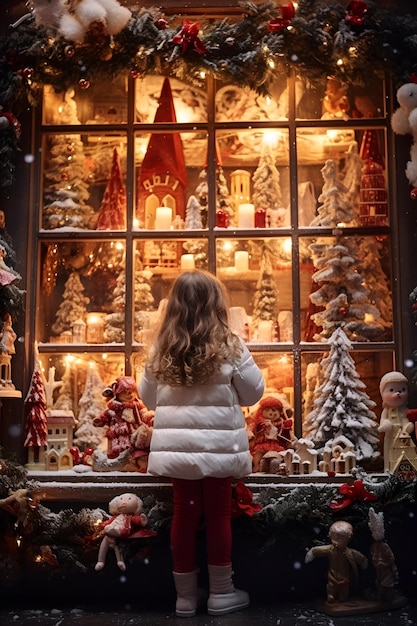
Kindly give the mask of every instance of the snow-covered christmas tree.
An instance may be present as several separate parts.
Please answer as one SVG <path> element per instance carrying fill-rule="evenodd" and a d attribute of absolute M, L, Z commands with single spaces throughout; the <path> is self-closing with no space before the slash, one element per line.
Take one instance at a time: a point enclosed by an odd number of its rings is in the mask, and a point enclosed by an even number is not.
<path fill-rule="evenodd" d="M 363 162 L 358 153 L 357 144 L 353 143 L 350 147 L 346 155 L 345 162 L 345 166 L 343 174 L 343 183 L 347 191 L 346 196 L 347 201 L 351 204 L 351 218 L 350 226 L 359 225 L 360 201 L 360 190 L 361 186 Z"/>
<path fill-rule="evenodd" d="M 341 224 L 348 225 L 354 225 L 355 221 L 355 210 L 350 199 L 348 190 L 338 176 L 337 164 L 334 160 L 328 159 L 321 171 L 323 178 L 323 185 L 321 194 L 317 200 L 321 203 L 317 210 L 318 214 L 312 221 L 310 225 L 330 228 L 334 228 Z"/>
<path fill-rule="evenodd" d="M 123 230 L 126 226 L 126 190 L 122 176 L 118 151 L 114 147 L 112 165 L 110 175 L 99 210 L 97 225 L 97 230 Z"/>
<path fill-rule="evenodd" d="M 126 290 L 126 275 L 123 270 L 119 275 L 116 281 L 116 285 L 113 291 L 113 295 L 111 307 L 112 311 L 107 314 L 105 319 L 104 340 L 108 343 L 120 343 L 124 341 L 125 335 L 125 312 Z M 152 277 L 152 271 L 148 269 L 144 270 L 136 270 L 134 276 L 134 338 L 140 342 L 140 335 L 143 325 L 143 311 L 154 311 L 154 298 L 152 294 L 150 282 Z"/>
<path fill-rule="evenodd" d="M 36 360 L 28 392 L 24 402 L 26 413 L 26 419 L 25 423 L 26 437 L 24 443 L 24 447 L 33 447 L 33 462 L 39 462 L 39 456 L 40 448 L 47 445 L 48 437 L 46 407 L 46 402 L 45 383 L 42 371 L 38 360 Z"/>
<path fill-rule="evenodd" d="M 99 427 L 93 426 L 93 419 L 101 414 L 106 407 L 106 401 L 102 394 L 104 385 L 97 368 L 94 363 L 89 363 L 84 391 L 78 403 L 79 409 L 77 424 L 77 429 L 74 434 L 74 443 L 82 452 L 87 448 L 97 449 L 103 441 L 105 429 Z"/>
<path fill-rule="evenodd" d="M 392 296 L 387 275 L 382 266 L 382 260 L 384 257 L 384 244 L 375 237 L 359 238 L 358 254 L 361 260 L 360 271 L 366 288 L 369 292 L 369 301 L 378 308 L 380 315 L 378 322 L 384 326 L 386 338 L 390 338 L 392 334 L 393 317 L 392 302 Z"/>
<path fill-rule="evenodd" d="M 195 190 L 195 195 L 190 197 L 187 204 L 186 223 L 186 228 L 207 228 L 208 195 L 209 196 L 207 173 L 207 165 L 200 173 L 199 177 L 200 181 Z M 220 156 L 216 149 L 216 213 L 220 210 L 227 214 L 229 226 L 235 225 L 235 209 L 233 200 L 231 196 L 221 163 Z"/>
<path fill-rule="evenodd" d="M 111 311 L 106 315 L 104 331 L 104 341 L 107 343 L 123 343 L 125 336 L 125 307 L 126 285 L 126 275 L 124 271 L 121 271 L 116 280 L 116 284 L 113 290 L 112 295 Z"/>
<path fill-rule="evenodd" d="M 366 387 L 360 378 L 356 370 L 355 363 L 349 352 L 353 347 L 343 329 L 339 327 L 334 332 L 328 342 L 330 346 L 330 352 L 320 363 L 320 374 L 322 382 L 315 392 L 315 398 L 313 404 L 313 409 L 306 417 L 304 424 L 305 436 L 313 441 L 317 450 L 322 453 L 325 447 L 330 448 L 333 441 L 340 437 L 346 437 L 354 446 L 355 456 L 358 461 L 373 459 L 379 455 L 378 451 L 379 437 L 377 430 L 377 419 L 372 410 L 375 404 L 364 391 Z"/>
<path fill-rule="evenodd" d="M 191 195 L 188 200 L 186 206 L 185 225 L 186 229 L 203 229 L 203 221 L 202 217 L 203 211 L 205 214 L 205 221 L 207 224 L 207 208 L 205 204 L 204 208 L 200 203 L 198 199 L 195 195 Z"/>
<path fill-rule="evenodd" d="M 343 326 L 345 332 L 352 341 L 366 341 L 380 337 L 385 329 L 379 321 L 380 315 L 379 310 L 369 301 L 369 291 L 365 288 L 361 274 L 357 271 L 360 261 L 351 250 L 348 239 L 340 237 L 336 239 L 332 245 L 327 245 L 320 241 L 310 245 L 317 270 L 311 278 L 319 285 L 318 289 L 310 294 L 310 299 L 313 304 L 322 308 L 310 316 L 320 330 L 313 338 L 318 341 L 322 341 L 331 336 L 336 328 Z"/>
<path fill-rule="evenodd" d="M 45 168 L 44 189 L 43 227 L 47 229 L 66 227 L 84 229 L 94 228 L 96 220 L 93 208 L 87 204 L 90 195 L 86 178 L 87 170 L 85 163 L 84 146 L 80 136 L 75 134 L 59 133 L 48 137 L 48 160 Z M 74 99 L 74 92 L 70 89 L 66 94 L 63 102 L 59 109 L 59 124 L 79 124 L 77 116 L 77 109 Z"/>
<path fill-rule="evenodd" d="M 352 341 L 367 341 L 381 336 L 384 330 L 383 326 L 379 321 L 380 315 L 379 310 L 369 301 L 369 292 L 365 287 L 362 276 L 358 271 L 360 260 L 352 253 L 353 242 L 344 237 L 339 237 L 331 244 L 324 243 L 319 241 L 310 245 L 317 270 L 311 278 L 319 285 L 318 289 L 310 294 L 310 301 L 322 309 L 310 316 L 320 331 L 313 337 L 317 341 L 324 341 L 331 336 L 335 329 L 342 325 L 345 332 Z"/>
<path fill-rule="evenodd" d="M 274 154 L 270 143 L 263 141 L 261 154 L 258 166 L 252 177 L 253 187 L 252 200 L 256 210 L 263 209 L 266 215 L 266 224 L 270 227 L 281 227 L 289 224 L 289 216 L 285 208 L 282 204 L 282 195 L 280 181 L 280 175 L 275 163 Z"/>
<path fill-rule="evenodd" d="M 258 335 L 259 322 L 263 320 L 271 321 L 272 323 L 276 321 L 278 316 L 278 301 L 279 293 L 273 273 L 272 262 L 272 254 L 270 249 L 265 244 L 262 253 L 259 278 L 256 287 L 254 298 L 252 316 L 252 333 L 255 339 Z"/>
<path fill-rule="evenodd" d="M 72 271 L 66 282 L 62 299 L 56 313 L 56 320 L 52 327 L 52 331 L 55 335 L 59 335 L 65 331 L 71 330 L 72 326 L 75 321 L 85 317 L 89 300 L 84 294 L 85 289 L 82 283 L 78 272 Z"/>
<path fill-rule="evenodd" d="M 76 134 L 64 134 L 49 135 L 48 158 L 44 172 L 44 194 L 43 225 L 44 229 L 53 229 L 65 227 L 84 229 L 90 229 L 95 228 L 96 218 L 93 208 L 87 204 L 90 195 L 86 178 L 84 147 L 80 136 Z M 64 103 L 60 110 L 61 114 L 59 120 L 61 124 L 78 124 L 79 122 L 76 116 L 76 107 L 72 106 L 74 93 L 69 91 L 66 95 Z"/>

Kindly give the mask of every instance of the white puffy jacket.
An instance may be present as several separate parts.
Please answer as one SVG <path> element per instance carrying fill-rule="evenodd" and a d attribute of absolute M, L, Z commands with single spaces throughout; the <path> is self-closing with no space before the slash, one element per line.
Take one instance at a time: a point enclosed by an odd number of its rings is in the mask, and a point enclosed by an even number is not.
<path fill-rule="evenodd" d="M 155 410 L 154 424 L 149 457 L 148 472 L 154 475 L 172 478 L 199 479 L 206 477 L 228 477 L 239 478 L 250 474 L 252 466 L 244 418 L 241 406 L 251 406 L 261 398 L 264 390 L 264 382 L 261 371 L 255 363 L 246 345 L 242 343 L 242 355 L 236 362 L 225 362 L 217 373 L 207 382 L 189 387 L 174 387 L 164 383 L 159 383 L 147 366 L 140 382 L 140 396 L 147 407 Z"/>

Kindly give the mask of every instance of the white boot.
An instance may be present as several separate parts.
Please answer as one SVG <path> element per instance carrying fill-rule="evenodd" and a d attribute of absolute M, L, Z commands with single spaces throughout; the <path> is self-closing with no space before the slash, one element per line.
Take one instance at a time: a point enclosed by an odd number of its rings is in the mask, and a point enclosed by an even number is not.
<path fill-rule="evenodd" d="M 177 594 L 176 609 L 176 616 L 181 617 L 191 617 L 195 616 L 197 607 L 198 597 L 197 570 L 192 572 L 182 573 L 173 572 L 174 580 Z"/>
<path fill-rule="evenodd" d="M 250 602 L 249 596 L 246 591 L 235 589 L 232 579 L 232 565 L 222 566 L 208 565 L 210 593 L 207 605 L 208 614 L 213 615 L 221 615 L 225 614 L 248 607 Z"/>

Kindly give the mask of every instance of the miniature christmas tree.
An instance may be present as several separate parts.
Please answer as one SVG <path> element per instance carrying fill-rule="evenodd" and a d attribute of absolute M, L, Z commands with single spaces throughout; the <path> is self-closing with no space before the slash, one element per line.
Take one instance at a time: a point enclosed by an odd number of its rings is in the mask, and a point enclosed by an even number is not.
<path fill-rule="evenodd" d="M 74 398 L 74 393 L 77 389 L 75 378 L 75 372 L 72 366 L 72 361 L 68 358 L 65 363 L 65 369 L 62 378 L 62 384 L 59 390 L 59 393 L 56 400 L 53 405 L 54 409 L 69 411 L 73 411 L 77 404 L 78 398 Z"/>
<path fill-rule="evenodd" d="M 84 319 L 89 302 L 89 298 L 83 295 L 84 287 L 80 279 L 79 273 L 74 271 L 69 276 L 66 282 L 62 300 L 56 313 L 56 320 L 52 327 L 52 331 L 55 335 L 59 335 L 65 331 L 71 330 L 72 325 L 77 319 Z"/>
<path fill-rule="evenodd" d="M 24 446 L 34 448 L 34 461 L 39 462 L 39 450 L 42 446 L 46 446 L 48 437 L 46 407 L 46 398 L 44 380 L 39 361 L 36 361 L 29 389 L 26 397 L 24 403 L 26 411 L 26 424 L 25 422 L 26 435 Z"/>
<path fill-rule="evenodd" d="M 126 275 L 123 270 L 117 278 L 116 285 L 113 291 L 112 305 L 112 311 L 106 315 L 105 323 L 104 338 L 107 343 L 120 343 L 124 341 L 125 337 L 125 309 L 126 287 Z M 142 328 L 142 311 L 153 311 L 154 299 L 151 289 L 150 281 L 153 273 L 149 270 L 135 270 L 134 281 L 134 337 L 138 338 Z"/>
<path fill-rule="evenodd" d="M 98 449 L 104 438 L 105 429 L 99 427 L 93 426 L 93 419 L 101 414 L 106 407 L 106 401 L 102 394 L 104 386 L 95 364 L 90 363 L 87 372 L 85 387 L 84 391 L 79 401 L 78 427 L 74 434 L 74 443 L 83 451 L 88 448 Z"/>
<path fill-rule="evenodd" d="M 383 243 L 376 238 L 371 237 L 358 239 L 358 254 L 361 260 L 361 265 L 360 269 L 366 289 L 369 291 L 369 301 L 378 308 L 380 315 L 378 322 L 384 326 L 385 332 L 390 338 L 393 321 L 392 297 L 387 276 L 382 266 L 382 260 L 384 257 L 384 250 Z"/>
<path fill-rule="evenodd" d="M 253 185 L 253 189 L 252 200 L 256 210 L 263 209 L 266 215 L 266 224 L 270 227 L 280 227 L 288 224 L 286 209 L 282 205 L 282 197 L 279 172 L 275 165 L 275 161 L 272 148 L 268 142 L 264 140 L 258 166 L 252 177 Z"/>
<path fill-rule="evenodd" d="M 353 347 L 342 328 L 337 328 L 329 339 L 330 349 L 329 355 L 322 359 L 320 366 L 321 370 L 320 374 L 322 382 L 316 390 L 313 405 L 313 409 L 307 416 L 305 422 L 305 436 L 313 441 L 317 450 L 321 453 L 325 446 L 330 447 L 333 440 L 341 436 L 345 437 L 354 444 L 357 461 L 376 458 L 379 439 L 375 414 L 370 410 L 376 405 L 364 391 L 366 386 L 361 380 L 356 370 L 354 361 L 349 352 Z"/>
<path fill-rule="evenodd" d="M 345 332 L 351 340 L 360 341 L 366 341 L 382 335 L 384 329 L 379 321 L 380 315 L 379 311 L 369 300 L 369 291 L 365 288 L 361 274 L 357 271 L 360 261 L 352 252 L 347 238 L 338 238 L 330 245 L 326 245 L 321 242 L 310 244 L 317 270 L 312 276 L 313 280 L 320 285 L 318 289 L 310 294 L 311 303 L 323 309 L 311 315 L 311 319 L 322 330 L 313 337 L 318 341 L 322 341 L 331 336 L 336 328 L 343 326 Z"/>
<path fill-rule="evenodd" d="M 265 244 L 262 253 L 259 279 L 257 283 L 253 306 L 252 319 L 253 330 L 254 336 L 257 336 L 257 332 L 259 321 L 264 320 L 270 320 L 273 322 L 277 319 L 278 313 L 278 294 L 279 294 L 273 274 L 272 265 L 271 252 Z"/>
<path fill-rule="evenodd" d="M 202 216 L 203 208 L 199 201 L 195 195 L 191 195 L 187 202 L 186 208 L 185 225 L 186 229 L 202 229 L 203 225 Z M 207 208 L 204 208 L 205 213 L 207 218 Z"/>
<path fill-rule="evenodd" d="M 363 162 L 357 151 L 357 146 L 355 142 L 349 149 L 346 155 L 344 173 L 343 183 L 347 191 L 346 196 L 347 201 L 352 205 L 352 219 L 349 226 L 359 225 L 360 198 L 360 191 L 362 176 L 362 172 Z"/>
<path fill-rule="evenodd" d="M 347 225 L 351 225 L 355 223 L 355 212 L 349 197 L 348 189 L 338 178 L 336 161 L 328 159 L 321 171 L 324 181 L 321 194 L 317 200 L 322 204 L 317 208 L 318 214 L 312 221 L 310 225 L 334 228 L 341 224 Z"/>
<path fill-rule="evenodd" d="M 86 174 L 84 148 L 80 136 L 75 134 L 57 134 L 49 136 L 49 158 L 45 167 L 44 184 L 43 228 L 48 229 L 54 229 L 64 227 L 87 229 L 94 228 L 96 219 L 92 207 L 87 204 L 89 196 L 88 185 L 86 181 Z M 78 124 L 78 119 L 74 115 L 74 110 L 70 103 L 72 96 L 68 92 L 65 104 L 62 108 L 62 113 L 59 120 L 61 124 Z"/>
<path fill-rule="evenodd" d="M 234 215 L 234 205 L 233 200 L 230 194 L 218 151 L 216 149 L 216 213 L 220 210 L 227 214 L 228 226 L 233 226 L 235 222 Z M 196 188 L 191 207 L 188 207 L 190 215 L 195 214 L 199 211 L 202 227 L 207 229 L 208 194 L 209 195 L 207 176 L 207 165 L 200 173 L 199 177 L 201 181 Z"/>
<path fill-rule="evenodd" d="M 126 192 L 124 183 L 122 177 L 118 152 L 114 147 L 112 165 L 110 175 L 99 210 L 99 214 L 96 228 L 99 230 L 123 230 L 126 226 Z"/>
<path fill-rule="evenodd" d="M 153 275 L 149 269 L 144 270 L 139 270 L 135 271 L 134 280 L 134 301 L 135 305 L 134 310 L 134 339 L 138 341 L 142 341 L 141 332 L 143 325 L 144 312 L 150 311 L 154 310 L 155 300 L 152 293 L 151 286 L 151 279 Z"/>

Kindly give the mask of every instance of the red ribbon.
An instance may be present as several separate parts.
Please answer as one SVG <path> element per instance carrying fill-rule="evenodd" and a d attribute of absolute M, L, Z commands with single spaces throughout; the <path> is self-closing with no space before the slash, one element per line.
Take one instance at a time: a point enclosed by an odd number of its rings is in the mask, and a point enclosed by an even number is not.
<path fill-rule="evenodd" d="M 258 512 L 262 509 L 261 505 L 253 502 L 253 495 L 250 490 L 243 482 L 239 481 L 234 487 L 232 501 L 232 518 L 236 518 L 242 515 L 247 515 L 251 517 L 254 513 Z"/>
<path fill-rule="evenodd" d="M 267 24 L 267 28 L 269 32 L 276 32 L 288 27 L 291 21 L 295 15 L 295 8 L 293 3 L 291 1 L 286 5 L 280 6 L 279 9 L 281 16 L 269 21 Z"/>
<path fill-rule="evenodd" d="M 345 18 L 346 22 L 354 26 L 362 26 L 364 22 L 366 12 L 368 11 L 368 6 L 364 0 L 350 0 Z"/>
<path fill-rule="evenodd" d="M 345 508 L 355 501 L 374 501 L 378 498 L 373 494 L 367 491 L 364 487 L 362 480 L 355 480 L 352 486 L 347 483 L 345 483 L 339 487 L 339 493 L 345 497 L 338 501 L 332 501 L 330 504 L 330 508 L 334 510 L 340 510 Z"/>
<path fill-rule="evenodd" d="M 195 22 L 196 23 L 190 23 L 186 20 L 184 20 L 182 30 L 173 37 L 172 42 L 177 45 L 181 45 L 183 55 L 191 45 L 198 54 L 202 54 L 206 53 L 206 48 L 203 43 L 198 37 L 198 35 L 200 28 L 200 24 Z"/>

